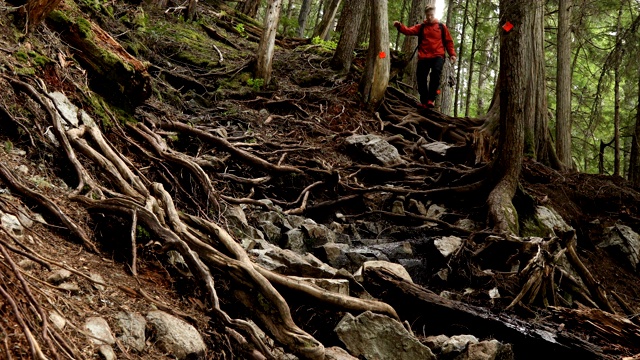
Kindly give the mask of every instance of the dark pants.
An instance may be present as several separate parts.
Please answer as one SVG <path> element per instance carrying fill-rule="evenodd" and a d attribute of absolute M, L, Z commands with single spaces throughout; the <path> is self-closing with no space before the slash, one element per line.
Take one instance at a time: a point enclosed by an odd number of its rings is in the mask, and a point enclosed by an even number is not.
<path fill-rule="evenodd" d="M 418 89 L 420 96 L 420 101 L 422 104 L 426 104 L 428 100 L 435 101 L 445 59 L 441 57 L 437 57 L 435 58 L 419 60 L 417 67 L 417 79 Z M 427 80 L 429 76 L 429 82 Z"/>

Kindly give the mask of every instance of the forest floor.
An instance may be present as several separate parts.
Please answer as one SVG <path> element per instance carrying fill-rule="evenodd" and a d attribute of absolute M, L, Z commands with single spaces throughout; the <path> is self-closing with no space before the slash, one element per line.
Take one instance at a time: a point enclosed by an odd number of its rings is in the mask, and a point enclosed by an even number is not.
<path fill-rule="evenodd" d="M 61 32 L 41 26 L 27 37 L 11 18 L 14 14 L 1 14 L 0 48 L 4 90 L 1 97 L 0 165 L 20 183 L 50 199 L 83 231 L 99 251 L 94 253 L 55 215 L 33 197 L 15 190 L 6 174 L 1 180 L 0 211 L 20 218 L 23 227 L 9 228 L 3 215 L 2 248 L 0 285 L 10 293 L 1 302 L 0 338 L 14 358 L 30 358 L 28 338 L 23 335 L 21 320 L 36 334 L 41 325 L 36 313 L 58 313 L 67 319 L 66 327 L 54 331 L 54 347 L 68 358 L 95 358 L 95 347 L 86 338 L 81 325 L 87 316 L 102 316 L 112 323 L 119 311 L 146 312 L 154 308 L 171 312 L 192 324 L 205 336 L 211 359 L 242 358 L 242 353 L 213 319 L 206 290 L 183 267 L 168 260 L 166 244 L 145 226 L 134 228 L 137 253 L 136 276 L 132 274 L 132 221 L 126 214 L 95 211 L 96 207 L 73 199 L 78 178 L 67 154 L 46 135 L 51 132 L 45 107 L 21 88 L 20 81 L 42 92 L 58 91 L 96 120 L 107 141 L 142 180 L 162 183 L 179 212 L 215 221 L 234 234 L 225 206 L 240 202 L 252 226 L 263 212 L 280 207 L 280 213 L 301 215 L 323 224 L 358 230 L 359 240 L 433 242 L 434 238 L 453 235 L 463 238 L 463 246 L 449 260 L 436 259 L 415 281 L 438 294 L 445 291 L 463 302 L 485 308 L 489 312 L 559 329 L 598 348 L 596 352 L 611 358 L 640 354 L 640 331 L 640 276 L 618 256 L 598 247 L 605 237 L 605 229 L 620 223 L 640 232 L 640 194 L 622 178 L 577 173 L 561 174 L 539 163 L 526 160 L 515 202 L 524 228 L 539 205 L 554 209 L 575 232 L 578 255 L 600 288 L 622 300 L 610 300 L 618 322 L 629 322 L 625 334 L 600 329 L 593 318 L 572 322 L 538 293 L 508 309 L 531 274 L 512 270 L 511 259 L 518 257 L 524 264 L 535 259 L 526 239 L 513 246 L 504 235 L 494 234 L 486 223 L 487 163 L 476 163 L 474 141 L 483 119 L 452 118 L 433 111 L 417 111 L 410 96 L 392 89 L 378 112 L 368 111 L 359 100 L 358 83 L 364 61 L 360 50 L 350 73 L 337 73 L 330 68 L 331 46 L 298 39 L 279 39 L 274 61 L 273 83 L 266 87 L 250 75 L 260 30 L 252 22 L 217 7 L 201 4 L 198 22 L 184 22 L 177 13 L 147 7 L 82 0 L 77 10 L 104 30 L 147 67 L 153 88 L 149 98 L 133 110 L 122 101 L 113 101 L 104 90 L 106 78 L 91 72 Z M 345 310 L 323 306 L 278 287 L 289 303 L 296 323 L 327 346 L 343 346 L 332 331 Z M 384 139 L 399 151 L 399 163 L 381 164 L 348 146 L 347 138 L 368 133 Z M 233 276 L 212 268 L 221 308 L 233 318 L 251 319 L 253 309 L 237 301 Z M 81 163 L 99 186 L 89 184 L 80 190 L 93 201 L 114 196 L 114 178 L 84 153 L 77 153 Z M 175 159 L 193 159 L 207 173 L 218 196 L 219 209 L 191 169 Z M 62 267 L 72 270 L 77 289 L 66 290 L 46 281 L 51 271 Z M 562 231 L 539 234 L 551 258 L 567 250 Z M 180 129 L 157 125 L 180 123 L 227 140 L 224 149 Z M 154 347 L 139 355 L 119 346 L 115 351 L 122 358 L 159 359 L 166 356 Z M 139 130 L 145 123 L 169 150 L 156 152 Z M 419 211 L 435 203 L 446 210 L 437 219 Z M 587 302 L 571 299 L 566 307 L 582 312 Z M 451 148 L 440 154 L 424 146 L 440 142 Z M 454 225 L 465 218 L 478 226 L 471 230 Z M 582 284 L 597 307 L 595 289 Z M 448 281 L 437 275 L 448 267 Z M 467 328 L 463 323 L 450 325 L 458 330 Z M 501 297 L 488 296 L 497 287 Z M 38 264 L 26 262 L 25 253 Z"/>

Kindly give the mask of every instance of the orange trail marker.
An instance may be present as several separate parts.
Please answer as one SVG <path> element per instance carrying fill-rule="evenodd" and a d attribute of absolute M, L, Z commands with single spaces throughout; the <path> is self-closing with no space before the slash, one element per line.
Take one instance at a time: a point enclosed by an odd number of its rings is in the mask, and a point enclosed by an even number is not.
<path fill-rule="evenodd" d="M 379 54 L 379 57 L 382 59 L 386 58 L 386 53 L 383 51 L 382 50 Z"/>
<path fill-rule="evenodd" d="M 510 32 L 513 28 L 514 27 L 513 24 L 511 24 L 508 20 L 502 27 L 506 32 Z"/>

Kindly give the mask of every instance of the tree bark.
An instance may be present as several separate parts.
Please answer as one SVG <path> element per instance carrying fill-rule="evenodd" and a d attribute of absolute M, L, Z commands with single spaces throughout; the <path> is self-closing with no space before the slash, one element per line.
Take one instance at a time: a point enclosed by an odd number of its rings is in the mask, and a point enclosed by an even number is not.
<path fill-rule="evenodd" d="M 285 10 L 284 14 L 287 19 L 291 18 L 292 14 L 293 4 L 294 0 L 289 0 L 287 3 L 286 12 Z M 288 22 L 289 21 L 285 22 L 283 26 L 282 35 L 286 37 L 287 36 L 288 26 Z"/>
<path fill-rule="evenodd" d="M 614 176 L 620 176 L 620 65 L 622 57 L 622 51 L 618 51 L 615 59 L 614 76 L 614 172 Z M 622 3 L 621 3 L 618 14 L 616 33 L 616 46 L 619 46 L 620 42 L 621 32 Z"/>
<path fill-rule="evenodd" d="M 640 187 L 640 150 L 639 146 L 640 140 L 640 91 L 638 91 L 638 103 L 636 115 L 636 119 L 632 141 L 630 160 L 629 171 L 629 177 L 628 179 L 633 187 Z M 640 90 L 640 67 L 638 67 L 638 86 Z"/>
<path fill-rule="evenodd" d="M 337 47 L 331 62 L 332 67 L 336 70 L 340 71 L 344 70 L 349 71 L 352 62 L 353 52 L 357 44 L 357 40 L 358 32 L 365 9 L 366 0 L 352 0 L 345 3 L 341 16 L 341 19 L 350 19 L 344 23 L 344 26 Z"/>
<path fill-rule="evenodd" d="M 236 9 L 244 14 L 245 14 L 250 17 L 255 18 L 257 15 L 258 10 L 262 0 L 245 0 L 242 2 L 238 3 Z"/>
<path fill-rule="evenodd" d="M 489 195 L 487 202 L 489 210 L 489 222 L 498 231 L 515 234 L 519 234 L 518 214 L 512 202 L 518 183 L 523 160 L 525 117 L 525 90 L 530 83 L 536 80 L 533 76 L 537 74 L 526 70 L 531 48 L 527 43 L 531 41 L 526 27 L 533 16 L 535 11 L 534 7 L 542 7 L 542 0 L 500 0 L 500 24 L 504 24 L 508 21 L 514 25 L 509 33 L 501 29 L 500 63 L 499 80 L 499 99 L 500 103 L 498 155 L 492 165 L 496 180 L 496 185 Z"/>
<path fill-rule="evenodd" d="M 454 103 L 454 117 L 458 116 L 459 101 L 460 87 L 461 74 L 462 64 L 465 47 L 465 37 L 467 21 L 468 13 L 469 0 L 465 0 L 465 6 L 463 15 L 461 36 L 459 52 L 458 53 L 458 66 L 456 78 L 455 92 Z"/>
<path fill-rule="evenodd" d="M 264 80 L 264 85 L 268 85 L 271 79 L 272 63 L 276 36 L 282 0 L 270 0 L 266 14 L 264 24 L 264 30 L 259 43 L 258 51 L 257 66 L 256 64 L 255 78 Z"/>
<path fill-rule="evenodd" d="M 559 0 L 559 17 L 557 37 L 557 56 L 556 103 L 556 150 L 559 160 L 570 170 L 573 166 L 572 156 L 571 135 L 572 122 L 571 111 L 571 85 L 572 81 L 571 66 L 571 0 Z"/>
<path fill-rule="evenodd" d="M 31 32 L 33 30 L 60 4 L 61 0 L 28 0 L 25 6 L 26 16 L 27 22 L 26 26 L 27 32 Z"/>
<path fill-rule="evenodd" d="M 325 7 L 321 21 L 314 31 L 312 38 L 319 37 L 322 39 L 325 39 L 331 30 L 334 24 L 334 20 L 339 7 L 342 0 L 331 0 L 331 2 Z"/>
<path fill-rule="evenodd" d="M 407 12 L 408 0 L 403 0 L 400 15 L 400 17 L 399 21 L 403 23 L 405 23 L 405 15 Z M 400 40 L 400 36 L 401 34 L 398 30 L 396 33 L 396 38 L 394 46 L 394 51 L 398 51 Z"/>
<path fill-rule="evenodd" d="M 365 0 L 365 8 L 364 12 L 359 29 L 357 41 L 357 45 L 363 44 L 369 42 L 369 37 L 371 25 L 371 1 Z"/>
<path fill-rule="evenodd" d="M 187 18 L 189 21 L 193 21 L 196 17 L 197 8 L 198 0 L 190 0 L 188 1 L 187 12 Z"/>
<path fill-rule="evenodd" d="M 388 86 L 390 66 L 389 45 L 388 11 L 387 0 L 369 0 L 371 3 L 371 27 L 369 48 L 365 68 L 360 84 L 360 91 L 363 97 L 363 101 L 368 105 L 370 109 L 375 109 L 381 102 Z"/>
<path fill-rule="evenodd" d="M 402 73 L 403 82 L 410 86 L 414 91 L 410 91 L 415 95 L 418 89 L 416 75 L 418 57 L 416 53 L 409 62 Z M 411 26 L 422 22 L 424 18 L 424 10 L 427 4 L 427 0 L 413 0 L 408 20 L 406 25 Z M 418 38 L 415 36 L 407 36 L 404 40 L 402 48 L 402 52 L 408 56 L 413 53 L 418 45 Z M 434 1 L 430 0 L 431 6 Z"/>
<path fill-rule="evenodd" d="M 465 102 L 465 117 L 469 117 L 469 110 L 471 97 L 471 93 L 473 81 L 474 69 L 476 50 L 477 31 L 478 25 L 478 17 L 479 9 L 482 4 L 482 0 L 475 3 L 475 12 L 473 25 L 472 30 L 472 43 L 470 56 L 469 61 L 469 71 L 467 85 L 467 90 Z"/>
<path fill-rule="evenodd" d="M 311 6 L 312 0 L 303 0 L 298 18 L 298 23 L 299 25 L 297 35 L 302 38 L 304 35 L 308 18 L 311 11 Z"/>
<path fill-rule="evenodd" d="M 451 109 L 453 101 L 453 84 L 450 80 L 453 78 L 454 66 L 450 61 L 445 61 L 441 77 L 440 86 L 441 94 L 437 97 L 436 104 L 442 114 L 451 114 Z M 456 21 L 454 10 L 458 0 L 449 0 L 447 11 L 447 16 L 446 25 L 450 30 L 455 29 Z M 451 36 L 455 38 L 453 34 Z"/>

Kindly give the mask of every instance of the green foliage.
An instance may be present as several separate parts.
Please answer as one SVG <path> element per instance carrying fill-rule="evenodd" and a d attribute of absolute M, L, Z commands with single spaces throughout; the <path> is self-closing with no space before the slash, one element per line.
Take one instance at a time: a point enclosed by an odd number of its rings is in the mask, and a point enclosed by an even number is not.
<path fill-rule="evenodd" d="M 13 148 L 14 147 L 12 142 L 10 140 L 6 140 L 4 143 L 4 151 L 7 153 L 9 153 Z"/>
<path fill-rule="evenodd" d="M 239 23 L 233 28 L 243 37 L 248 37 L 248 36 L 245 30 L 244 25 L 245 24 Z"/>
<path fill-rule="evenodd" d="M 256 79 L 252 78 L 248 78 L 246 82 L 255 92 L 260 91 L 261 89 L 264 85 L 264 79 L 258 78 Z"/>
<path fill-rule="evenodd" d="M 312 39 L 312 44 L 316 45 L 320 45 L 323 49 L 330 51 L 335 51 L 337 47 L 337 42 L 335 41 L 330 41 L 332 40 L 326 41 L 323 40 L 319 37 L 317 36 Z"/>

